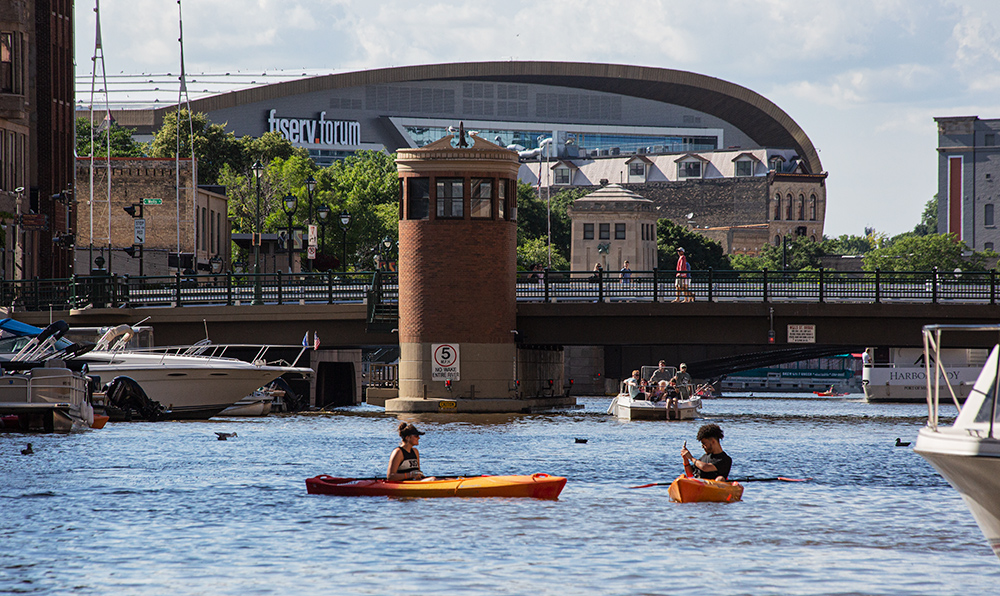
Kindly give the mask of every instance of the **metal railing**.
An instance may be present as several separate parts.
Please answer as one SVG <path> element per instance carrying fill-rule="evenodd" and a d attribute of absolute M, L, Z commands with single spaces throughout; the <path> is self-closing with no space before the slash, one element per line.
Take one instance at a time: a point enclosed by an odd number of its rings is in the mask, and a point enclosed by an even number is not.
<path fill-rule="evenodd" d="M 64 310 L 73 308 L 168 307 L 199 305 L 219 305 L 349 303 L 395 303 L 398 299 L 398 279 L 396 273 L 363 271 L 343 273 L 210 274 L 132 277 L 128 276 L 75 276 L 63 279 L 3 280 L 0 284 L 0 305 L 20 310 Z M 689 271 L 689 290 L 700 302 L 885 302 L 997 304 L 998 291 L 996 271 L 951 272 L 927 271 L 895 272 L 846 272 L 826 270 L 796 271 L 714 271 L 710 269 Z M 568 271 L 519 272 L 515 286 L 518 302 L 564 302 L 569 301 L 614 302 L 624 301 L 669 302 L 677 299 L 675 270 L 632 271 L 628 280 L 616 272 Z"/>

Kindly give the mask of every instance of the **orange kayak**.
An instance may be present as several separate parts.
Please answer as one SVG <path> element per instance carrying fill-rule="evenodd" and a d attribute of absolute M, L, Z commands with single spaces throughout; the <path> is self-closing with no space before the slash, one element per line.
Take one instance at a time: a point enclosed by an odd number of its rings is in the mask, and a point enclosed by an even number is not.
<path fill-rule="evenodd" d="M 343 496 L 447 497 L 522 497 L 546 499 L 556 499 L 567 482 L 567 478 L 541 473 L 529 475 L 485 476 L 451 478 L 427 481 L 400 481 L 390 482 L 383 479 L 365 479 L 343 478 L 321 475 L 306 480 L 307 492 L 311 494 L 321 494 Z"/>
<path fill-rule="evenodd" d="M 681 475 L 670 486 L 668 492 L 671 499 L 679 503 L 702 502 L 730 502 L 742 500 L 743 486 L 736 482 L 726 482 L 711 480 L 692 478 Z"/>

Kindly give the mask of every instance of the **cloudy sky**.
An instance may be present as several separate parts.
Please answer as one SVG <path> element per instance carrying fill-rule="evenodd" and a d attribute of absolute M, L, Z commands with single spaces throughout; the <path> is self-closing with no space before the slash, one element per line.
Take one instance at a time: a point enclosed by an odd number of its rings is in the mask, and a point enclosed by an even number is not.
<path fill-rule="evenodd" d="M 188 0 L 182 4 L 185 60 L 189 80 L 202 73 L 259 75 L 336 73 L 370 68 L 459 61 L 500 60 L 557 60 L 619 63 L 686 70 L 730 81 L 762 94 L 788 113 L 809 134 L 829 174 L 826 235 L 861 234 L 867 225 L 892 235 L 913 228 L 937 187 L 935 115 L 1000 118 L 1000 30 L 1000 2 L 993 0 L 711 0 L 694 3 L 664 0 L 505 2 L 394 0 Z M 108 75 L 179 72 L 178 3 L 165 0 L 105 0 L 100 3 L 105 63 Z M 76 1 L 78 98 L 88 102 L 94 50 L 94 0 Z"/>

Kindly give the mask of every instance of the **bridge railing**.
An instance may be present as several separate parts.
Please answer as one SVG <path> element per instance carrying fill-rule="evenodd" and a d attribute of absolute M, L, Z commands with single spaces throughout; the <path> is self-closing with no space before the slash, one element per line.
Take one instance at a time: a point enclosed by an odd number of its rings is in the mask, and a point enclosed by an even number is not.
<path fill-rule="evenodd" d="M 19 310 L 63 310 L 71 308 L 166 307 L 201 305 L 225 305 L 370 302 L 374 271 L 340 273 L 211 274 L 158 276 L 75 276 L 63 279 L 0 280 L 0 304 Z M 688 288 L 698 302 L 831 302 L 998 303 L 998 282 L 995 270 L 970 272 L 915 271 L 907 272 L 869 271 L 846 272 L 825 270 L 791 271 L 691 270 Z M 624 279 L 620 272 L 568 271 L 518 272 L 516 286 L 517 300 L 524 302 L 611 302 L 628 301 L 669 302 L 677 299 L 676 270 L 633 271 Z M 379 302 L 390 303 L 398 301 L 398 279 L 394 273 L 379 276 Z"/>

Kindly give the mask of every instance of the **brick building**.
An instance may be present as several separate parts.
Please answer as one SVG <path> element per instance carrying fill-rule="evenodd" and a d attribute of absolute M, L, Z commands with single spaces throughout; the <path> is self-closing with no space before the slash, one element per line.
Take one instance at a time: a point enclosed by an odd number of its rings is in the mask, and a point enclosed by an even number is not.
<path fill-rule="evenodd" d="M 73 3 L 68 0 L 8 0 L 0 3 L 0 216 L 3 253 L 0 265 L 4 279 L 68 277 L 71 268 L 74 131 L 73 78 Z"/>
<path fill-rule="evenodd" d="M 826 173 L 813 174 L 793 150 L 760 149 L 748 150 L 734 150 L 656 154 L 644 153 L 563 158 L 553 162 L 531 160 L 523 162 L 518 175 L 522 181 L 545 188 L 552 193 L 571 188 L 597 188 L 610 181 L 652 202 L 658 218 L 666 218 L 679 225 L 688 226 L 721 243 L 729 255 L 739 252 L 756 253 L 768 241 L 779 245 L 785 236 L 806 236 L 815 241 L 822 239 L 826 202 Z"/>
<path fill-rule="evenodd" d="M 153 199 L 141 207 L 146 226 L 142 265 L 144 275 L 166 275 L 175 271 L 179 250 L 181 269 L 211 271 L 211 259 L 218 257 L 224 270 L 230 270 L 231 250 L 231 233 L 228 218 L 228 203 L 222 187 L 193 186 L 192 159 L 134 158 L 111 158 L 109 169 L 107 159 L 93 159 L 93 202 L 90 198 L 91 158 L 77 158 L 77 272 L 90 272 L 95 256 L 104 256 L 106 269 L 115 274 L 139 274 L 139 258 L 127 256 L 125 249 L 134 245 L 135 218 L 125 211 L 125 207 L 142 204 L 144 199 Z M 180 165 L 180 203 L 176 191 L 178 178 L 175 163 Z M 111 182 L 110 200 L 108 192 L 109 173 Z"/>

